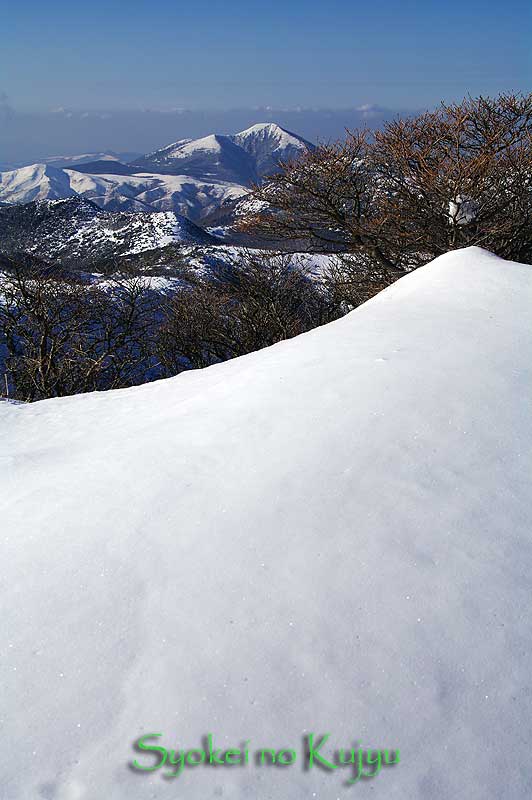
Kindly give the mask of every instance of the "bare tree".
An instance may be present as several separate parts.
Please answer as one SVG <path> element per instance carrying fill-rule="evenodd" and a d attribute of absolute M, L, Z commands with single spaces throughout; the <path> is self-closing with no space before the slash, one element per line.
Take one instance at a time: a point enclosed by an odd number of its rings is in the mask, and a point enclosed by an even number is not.
<path fill-rule="evenodd" d="M 398 271 L 381 246 L 380 221 L 376 213 L 376 198 L 379 188 L 368 157 L 371 148 L 368 131 L 347 132 L 346 141 L 323 145 L 312 151 L 307 151 L 299 158 L 282 165 L 282 171 L 270 177 L 261 186 L 255 186 L 252 195 L 257 212 L 243 218 L 241 225 L 242 229 L 269 240 L 290 242 L 304 250 L 323 252 L 348 252 L 371 256 L 374 262 L 394 274 Z"/>
<path fill-rule="evenodd" d="M 193 278 L 190 286 L 170 299 L 166 307 L 164 321 L 159 331 L 157 353 L 168 374 L 174 374 L 190 367 L 201 367 L 260 349 L 308 330 L 329 320 L 339 313 L 337 309 L 333 309 L 323 288 L 313 279 L 305 265 L 289 254 L 253 251 L 243 251 L 227 267 L 221 267 L 215 274 Z"/>
<path fill-rule="evenodd" d="M 247 217 L 242 224 L 245 229 L 265 238 L 304 243 L 312 250 L 349 253 L 359 258 L 362 270 L 385 270 L 389 280 L 451 249 L 477 244 L 507 258 L 528 262 L 532 260 L 532 186 L 532 96 L 504 94 L 496 98 L 465 99 L 461 104 L 441 105 L 437 110 L 412 119 L 393 121 L 372 137 L 365 131 L 348 133 L 346 141 L 324 145 L 283 166 L 283 170 L 254 189 L 252 197 L 258 212 Z"/>
<path fill-rule="evenodd" d="M 104 287 L 91 285 L 79 279 L 61 277 L 49 270 L 29 269 L 15 264 L 12 271 L 1 279 L 0 332 L 6 352 L 5 371 L 13 398 L 30 401 L 94 390 L 116 388 L 145 381 L 152 358 L 148 348 L 149 340 L 146 334 L 151 323 L 152 310 L 141 278 L 116 278 Z"/>
<path fill-rule="evenodd" d="M 408 120 L 398 120 L 388 124 L 382 132 L 377 132 L 370 156 L 371 165 L 382 189 L 378 198 L 379 214 L 383 220 L 382 232 L 386 251 L 395 262 L 409 268 L 450 250 L 471 245 L 482 246 L 506 258 L 528 262 L 532 257 L 532 233 L 530 223 L 532 211 L 532 96 L 502 95 L 495 99 L 484 98 L 468 99 L 459 104 L 443 105 L 436 111 Z"/>
<path fill-rule="evenodd" d="M 338 315 L 347 313 L 373 297 L 393 282 L 394 278 L 387 269 L 375 264 L 368 256 L 348 254 L 340 254 L 330 258 L 321 275 L 321 282 L 327 296 L 330 307 L 335 309 Z"/>

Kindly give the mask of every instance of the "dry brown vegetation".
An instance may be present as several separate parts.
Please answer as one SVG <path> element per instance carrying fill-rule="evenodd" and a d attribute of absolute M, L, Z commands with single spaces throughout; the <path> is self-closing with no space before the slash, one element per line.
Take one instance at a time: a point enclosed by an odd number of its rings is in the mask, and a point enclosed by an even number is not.
<path fill-rule="evenodd" d="M 362 270 L 384 270 L 389 280 L 449 250 L 476 244 L 509 259 L 532 262 L 532 96 L 504 94 L 496 98 L 469 98 L 458 104 L 442 105 L 436 110 L 414 118 L 393 121 L 372 135 L 367 131 L 349 132 L 345 141 L 322 145 L 297 160 L 283 165 L 282 171 L 254 189 L 253 196 L 262 211 L 244 220 L 243 227 L 266 240 L 297 242 L 316 252 L 336 250 L 358 256 Z"/>
<path fill-rule="evenodd" d="M 188 369 L 206 366 L 257 350 L 311 329 L 344 313 L 340 303 L 324 283 L 314 280 L 303 264 L 295 263 L 291 255 L 243 251 L 232 262 L 212 273 L 183 272 L 182 287 L 167 294 L 152 290 L 142 276 L 114 276 L 102 285 L 46 271 L 23 264 L 0 276 L 0 375 L 3 379 L 0 393 L 19 400 L 30 401 L 90 391 L 125 387 L 162 377 L 171 376 Z"/>

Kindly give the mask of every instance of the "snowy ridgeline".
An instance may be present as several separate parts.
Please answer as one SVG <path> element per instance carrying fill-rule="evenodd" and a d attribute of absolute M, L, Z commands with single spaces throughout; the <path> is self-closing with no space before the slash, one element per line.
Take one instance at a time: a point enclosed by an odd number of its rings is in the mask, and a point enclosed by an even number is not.
<path fill-rule="evenodd" d="M 95 154 L 92 162 L 82 156 L 52 159 L 47 163 L 33 164 L 0 173 L 0 204 L 28 203 L 34 201 L 83 197 L 110 211 L 142 212 L 169 211 L 184 215 L 196 221 L 209 216 L 225 204 L 231 203 L 246 195 L 251 185 L 266 175 L 278 171 L 280 161 L 289 160 L 312 148 L 312 144 L 272 123 L 261 123 L 232 136 L 212 135 L 195 140 L 180 140 L 125 165 L 109 155 Z"/>
<path fill-rule="evenodd" d="M 211 213 L 225 202 L 244 196 L 247 191 L 243 186 L 213 178 L 206 180 L 186 175 L 172 175 L 142 172 L 129 175 L 101 174 L 87 174 L 71 169 L 60 169 L 46 164 L 36 164 L 0 174 L 0 201 L 9 204 L 80 197 L 91 200 L 102 208 L 113 211 L 142 212 L 171 211 L 198 219 L 203 215 Z"/>
<path fill-rule="evenodd" d="M 408 276 L 338 322 L 247 357 L 138 388 L 52 400 L 28 406 L 0 405 L 2 487 L 1 709 L 4 737 L 0 755 L 3 799 L 131 800 L 178 797 L 196 800 L 220 796 L 235 800 L 353 796 L 380 800 L 525 800 L 531 789 L 530 749 L 532 634 L 530 623 L 532 424 L 530 411 L 532 267 L 504 262 L 476 248 L 449 254 Z M 345 772 L 276 768 L 188 769 L 172 782 L 155 773 L 136 774 L 125 766 L 135 755 L 130 744 L 141 735 L 159 731 L 167 748 L 198 747 L 202 736 L 212 731 L 219 746 L 291 747 L 307 731 L 332 734 L 327 750 L 348 746 L 399 748 L 402 763 L 348 788 Z"/>

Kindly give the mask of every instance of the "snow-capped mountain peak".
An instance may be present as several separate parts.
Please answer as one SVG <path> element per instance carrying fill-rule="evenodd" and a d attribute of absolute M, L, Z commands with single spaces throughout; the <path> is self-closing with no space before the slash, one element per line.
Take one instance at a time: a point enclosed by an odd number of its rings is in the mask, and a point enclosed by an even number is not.
<path fill-rule="evenodd" d="M 302 138 L 282 128 L 274 123 L 258 123 L 232 137 L 234 142 L 254 158 L 256 174 L 260 178 L 279 170 L 279 162 L 291 160 L 301 155 L 304 151 L 314 148 L 311 144 Z"/>
<path fill-rule="evenodd" d="M 289 160 L 299 155 L 304 151 L 313 147 L 309 142 L 271 122 L 256 124 L 234 135 L 213 134 L 193 140 L 179 140 L 133 162 L 133 166 L 152 171 L 161 171 L 172 174 L 186 174 L 202 179 L 215 177 L 220 180 L 227 180 L 244 186 L 248 186 L 270 173 L 278 170 L 279 162 Z"/>
<path fill-rule="evenodd" d="M 256 124 L 234 135 L 212 134 L 194 140 L 180 139 L 126 165 L 109 157 L 84 164 L 68 163 L 60 167 L 46 163 L 36 164 L 0 173 L 0 203 L 25 203 L 37 200 L 65 198 L 80 195 L 89 198 L 102 208 L 112 211 L 136 211 L 140 212 L 171 211 L 186 215 L 196 221 L 213 214 L 226 203 L 235 201 L 264 177 L 279 170 L 279 164 L 297 157 L 314 145 L 272 122 Z"/>
<path fill-rule="evenodd" d="M 293 133 L 282 128 L 277 124 L 269 122 L 270 123 L 258 123 L 236 134 L 232 139 L 245 148 L 246 143 L 261 141 L 266 141 L 277 142 L 279 147 L 294 146 L 301 150 L 305 149 L 312 148 L 312 145 L 301 137 Z"/>

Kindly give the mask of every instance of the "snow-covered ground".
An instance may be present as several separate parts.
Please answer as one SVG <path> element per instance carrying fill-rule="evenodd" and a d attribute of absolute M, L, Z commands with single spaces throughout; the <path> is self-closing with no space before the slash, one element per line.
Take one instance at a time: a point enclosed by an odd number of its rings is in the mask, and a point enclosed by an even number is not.
<path fill-rule="evenodd" d="M 532 642 L 530 591 L 532 568 L 532 416 L 529 409 L 532 384 L 532 267 L 508 263 L 474 248 L 449 254 L 405 278 L 338 322 L 234 361 L 138 388 L 45 401 L 28 407 L 0 403 L 2 563 L 0 693 L 2 800 L 134 800 L 164 798 L 251 800 L 359 797 L 387 800 L 518 800 L 531 796 Z M 158 731 L 166 748 L 198 747 L 201 736 L 212 732 L 219 747 L 299 747 L 303 733 L 331 733 L 326 752 L 355 745 L 400 749 L 401 763 L 353 786 L 344 785 L 352 771 L 261 767 L 188 768 L 176 780 L 128 769 L 134 739 Z"/>
<path fill-rule="evenodd" d="M 97 262 L 103 259 L 160 249 L 172 244 L 181 245 L 216 245 L 216 240 L 187 218 L 170 211 L 139 214 L 106 211 L 80 196 L 59 200 L 46 200 L 0 210 L 0 252 L 11 253 L 27 252 L 49 261 L 83 265 Z"/>

